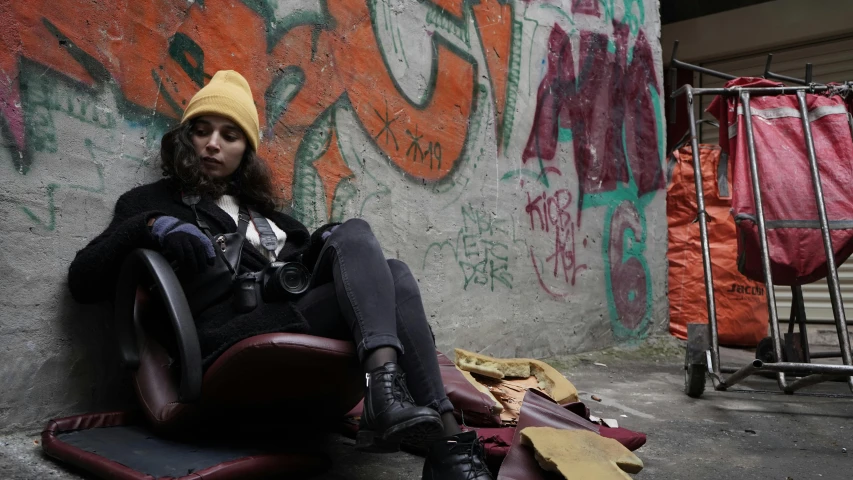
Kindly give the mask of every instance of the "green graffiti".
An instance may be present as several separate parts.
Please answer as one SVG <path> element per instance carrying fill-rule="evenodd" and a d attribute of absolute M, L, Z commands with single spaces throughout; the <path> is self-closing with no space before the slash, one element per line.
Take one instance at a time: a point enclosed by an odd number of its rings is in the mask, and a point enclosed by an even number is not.
<path fill-rule="evenodd" d="M 318 116 L 315 122 L 310 126 L 298 148 L 295 161 L 295 174 L 292 192 L 294 217 L 302 223 L 308 226 L 322 224 L 327 216 L 325 205 L 325 194 L 319 174 L 313 164 L 318 159 L 324 154 L 329 147 L 332 136 L 333 115 L 336 107 L 334 105 Z"/>
<path fill-rule="evenodd" d="M 98 185 L 95 187 L 73 184 L 69 185 L 70 188 L 86 191 L 92 193 L 104 193 L 105 190 L 104 173 L 103 174 L 104 167 L 100 165 L 96 165 L 96 171 L 98 178 Z"/>
<path fill-rule="evenodd" d="M 125 103 L 116 90 L 103 85 L 92 87 L 82 85 L 54 72 L 45 73 L 44 68 L 36 64 L 22 60 L 20 77 L 28 150 L 53 154 L 68 148 L 61 144 L 56 125 L 59 121 L 74 120 L 92 126 L 103 132 L 103 137 L 108 137 L 108 132 L 117 128 L 121 120 L 134 127 L 145 126 L 146 147 L 150 149 L 155 141 L 158 143 L 166 124 L 162 118 Z M 57 208 L 54 195 L 62 188 L 78 190 L 100 195 L 106 192 L 105 156 L 125 161 L 140 168 L 149 166 L 149 162 L 144 159 L 98 146 L 95 142 L 99 134 L 89 138 L 82 138 L 82 144 L 92 162 L 93 170 L 88 172 L 95 176 L 89 184 L 62 182 L 49 183 L 44 193 L 45 213 L 41 209 L 15 202 L 19 210 L 36 226 L 48 231 L 54 231 L 57 226 Z M 112 95 L 115 99 L 118 109 L 126 113 L 130 119 L 103 105 L 103 97 Z M 31 168 L 29 162 L 17 171 L 22 174 L 27 174 Z"/>
<path fill-rule="evenodd" d="M 459 187 L 457 195 L 453 198 L 445 203 L 441 208 L 442 209 L 449 207 L 457 202 L 466 191 L 471 179 L 466 176 L 462 176 L 464 177 L 459 178 L 459 181 L 454 180 L 452 185 L 454 186 L 458 185 Z M 476 162 L 474 167 L 476 169 Z M 464 183 L 461 181 L 464 180 Z"/>
<path fill-rule="evenodd" d="M 265 93 L 266 107 L 266 114 L 267 128 L 271 129 L 276 124 L 287 109 L 290 102 L 300 90 L 304 84 L 305 80 L 304 72 L 299 68 L 294 66 L 290 66 L 277 73 L 270 86 Z"/>
<path fill-rule="evenodd" d="M 623 18 L 619 22 L 628 25 L 632 34 L 636 35 L 645 22 L 645 9 L 643 0 L 623 0 L 624 10 Z M 599 0 L 604 9 L 604 16 L 603 20 L 606 22 L 616 21 L 616 9 L 615 0 Z M 636 11 L 634 8 L 636 5 Z"/>
<path fill-rule="evenodd" d="M 644 208 L 640 208 L 643 202 L 634 203 L 626 199 L 626 205 L 637 213 L 640 233 L 629 227 L 624 230 L 622 238 L 618 240 L 623 248 L 622 256 L 614 261 L 611 257 L 612 224 L 614 215 L 624 203 L 612 203 L 609 207 L 604 219 L 604 226 L 602 246 L 602 254 L 604 262 L 604 266 L 607 301 L 613 335 L 617 340 L 630 342 L 642 340 L 648 336 L 653 304 L 652 277 L 645 255 L 647 233 L 646 220 Z M 613 269 L 627 263 L 630 260 L 636 260 L 639 264 L 642 271 L 646 294 L 644 299 L 642 317 L 634 328 L 629 328 L 623 321 L 623 314 L 617 304 L 617 287 L 614 283 Z M 637 299 L 638 292 L 634 289 L 630 289 L 625 295 L 631 304 Z M 655 193 L 651 193 L 643 196 L 650 199 Z"/>
<path fill-rule="evenodd" d="M 508 149 L 513 127 L 516 110 L 517 96 L 521 73 L 521 55 L 523 24 L 514 20 L 512 26 L 512 41 L 510 49 L 510 55 L 506 91 L 506 98 L 501 136 L 504 150 Z M 516 11 L 513 7 L 513 13 Z"/>
<path fill-rule="evenodd" d="M 52 115 L 49 109 L 45 106 L 25 101 L 24 106 L 25 129 L 27 140 L 27 146 L 32 150 L 39 152 L 57 153 L 57 146 L 56 129 Z M 25 174 L 29 171 L 29 163 L 20 165 L 18 169 L 20 173 Z"/>
<path fill-rule="evenodd" d="M 656 195 L 656 190 L 639 197 L 638 188 L 626 153 L 625 163 L 628 173 L 629 180 L 627 184 L 619 184 L 615 190 L 601 193 L 584 194 L 582 210 L 601 207 L 607 207 L 604 223 L 602 250 L 604 264 L 606 291 L 612 330 L 616 338 L 622 340 L 637 340 L 645 338 L 648 334 L 648 328 L 652 310 L 653 296 L 651 279 L 652 275 L 644 255 L 646 247 L 647 229 L 645 211 Z M 642 317 L 634 328 L 627 327 L 623 322 L 623 315 L 618 306 L 616 292 L 620 287 L 613 282 L 612 270 L 625 264 L 631 260 L 635 260 L 639 263 L 645 283 L 644 309 Z M 625 203 L 637 213 L 638 232 L 633 228 L 626 228 L 618 245 L 623 248 L 621 258 L 614 262 L 611 256 L 612 224 L 614 215 Z M 622 134 L 623 151 L 628 153 L 626 133 L 623 125 Z M 633 304 L 638 292 L 631 290 L 625 295 Z M 658 121 L 658 137 L 660 140 L 662 125 Z M 660 110 L 659 103 L 656 98 L 655 109 Z"/>
<path fill-rule="evenodd" d="M 543 4 L 539 6 L 543 9 L 550 11 L 554 13 L 560 17 L 568 21 L 571 25 L 575 25 L 573 18 L 562 9 L 558 6 L 549 4 Z"/>
<path fill-rule="evenodd" d="M 20 208 L 24 214 L 26 214 L 32 222 L 48 231 L 53 231 L 56 226 L 56 210 L 54 196 L 55 191 L 59 188 L 58 184 L 52 183 L 47 185 L 46 190 L 46 196 L 48 200 L 48 205 L 47 207 L 49 219 L 46 221 L 41 218 L 29 209 L 29 208 L 21 206 Z"/>
<path fill-rule="evenodd" d="M 496 218 L 490 213 L 469 205 L 461 207 L 463 225 L 454 239 L 448 239 L 442 242 L 435 242 L 429 245 L 424 256 L 422 268 L 426 268 L 427 260 L 434 248 L 438 250 L 439 256 L 445 247 L 450 248 L 463 276 L 463 290 L 467 291 L 470 286 L 483 286 L 494 292 L 496 286 L 512 290 L 513 276 L 509 269 L 509 245 L 515 243 L 510 231 L 505 228 L 506 220 Z"/>
<path fill-rule="evenodd" d="M 386 32 L 388 32 L 391 38 L 394 53 L 397 54 L 408 68 L 409 64 L 405 50 L 405 45 L 402 38 L 401 30 L 396 20 L 397 16 L 393 15 L 391 7 L 388 3 L 383 2 L 383 7 L 381 12 L 383 21 L 382 24 Z M 381 48 L 385 49 L 381 42 L 379 42 Z"/>
<path fill-rule="evenodd" d="M 107 130 L 115 128 L 118 122 L 115 114 L 98 106 L 96 102 L 91 99 L 91 95 L 85 96 L 72 94 L 56 81 L 51 81 L 50 76 L 38 75 L 21 75 L 27 79 L 23 89 L 22 101 L 24 108 L 25 125 L 29 149 L 38 152 L 54 153 L 58 152 L 56 127 L 53 115 L 56 112 L 85 123 Z M 26 164 L 18 171 L 24 175 L 28 172 L 30 165 Z"/>
<path fill-rule="evenodd" d="M 547 177 L 539 173 L 526 169 L 516 169 L 506 173 L 501 177 L 501 181 L 507 181 L 515 178 L 522 177 L 527 177 L 539 182 L 547 188 L 549 187 Z"/>
<path fill-rule="evenodd" d="M 615 0 L 599 0 L 604 10 L 604 21 L 607 22 L 614 20 L 615 16 L 615 6 L 614 4 Z"/>
<path fill-rule="evenodd" d="M 391 189 L 365 167 L 365 161 L 353 147 L 344 148 L 353 144 L 348 134 L 337 129 L 335 117 L 342 112 L 353 114 L 351 107 L 344 98 L 318 117 L 317 121 L 308 129 L 297 152 L 293 190 L 293 215 L 305 225 L 311 227 L 319 226 L 327 222 L 337 222 L 347 218 L 364 216 L 368 203 L 372 200 L 390 195 Z M 358 188 L 348 179 L 341 179 L 334 191 L 331 199 L 327 198 L 320 175 L 314 163 L 323 156 L 330 146 L 333 133 L 337 136 L 337 146 L 344 164 L 354 172 L 358 170 L 359 180 Z M 327 214 L 327 204 L 331 201 L 331 214 Z M 360 205 L 352 205 L 357 200 L 361 201 Z"/>
<path fill-rule="evenodd" d="M 90 193 L 103 194 L 106 190 L 104 170 L 104 166 L 99 164 L 97 159 L 96 152 L 104 153 L 110 155 L 117 155 L 121 158 L 130 160 L 139 167 L 149 166 L 145 159 L 114 152 L 95 145 L 92 139 L 86 137 L 84 144 L 95 166 L 95 170 L 98 180 L 96 186 L 74 184 L 61 185 L 56 183 L 49 184 L 46 191 L 48 220 L 44 220 L 27 207 L 20 206 L 21 211 L 35 224 L 49 231 L 53 231 L 56 226 L 56 208 L 54 198 L 55 193 L 62 187 L 85 191 Z"/>
<path fill-rule="evenodd" d="M 310 11 L 299 8 L 294 12 L 281 18 L 276 17 L 277 0 L 242 0 L 242 3 L 258 14 L 266 23 L 266 33 L 267 53 L 271 52 L 283 37 L 291 30 L 299 26 L 310 25 L 315 26 L 315 36 L 321 30 L 327 30 L 333 28 L 334 21 L 328 12 L 326 2 L 320 2 L 320 11 Z"/>
<path fill-rule="evenodd" d="M 633 35 L 637 35 L 640 29 L 643 25 L 645 21 L 645 10 L 643 0 L 624 0 L 625 14 L 621 22 L 629 25 L 630 30 Z M 634 8 L 635 4 L 637 8 L 635 13 Z"/>
<path fill-rule="evenodd" d="M 200 87 L 204 86 L 205 73 L 204 72 L 204 52 L 202 48 L 188 36 L 179 32 L 171 40 L 169 44 L 168 51 L 170 56 L 187 74 L 192 81 Z"/>
<path fill-rule="evenodd" d="M 550 183 L 548 179 L 548 173 L 555 173 L 559 174 L 561 172 L 555 167 L 545 167 L 543 160 L 539 157 L 538 161 L 539 171 L 537 172 L 533 170 L 525 169 L 518 169 L 507 172 L 501 177 L 501 181 L 507 181 L 519 177 L 529 177 L 541 183 L 544 187 L 548 188 L 550 187 Z"/>
<path fill-rule="evenodd" d="M 469 21 L 467 8 L 463 8 L 463 17 L 462 21 L 453 16 L 440 7 L 430 4 L 429 9 L 426 15 L 426 23 L 442 30 L 463 42 L 465 45 L 470 47 L 470 38 L 467 26 Z"/>
<path fill-rule="evenodd" d="M 488 101 L 488 90 L 486 86 L 478 83 L 475 90 L 477 95 L 475 103 L 475 109 L 470 113 L 469 134 L 471 138 L 480 138 L 483 132 L 481 132 L 483 125 L 488 125 L 488 120 L 492 114 L 492 103 Z M 464 152 L 462 162 L 467 163 L 470 159 L 470 149 L 466 148 Z M 482 148 L 479 153 L 482 155 Z M 471 146 L 476 142 L 471 142 Z"/>
<path fill-rule="evenodd" d="M 100 147 L 96 147 L 92 139 L 86 137 L 84 144 L 96 168 L 96 172 L 98 176 L 98 186 L 94 187 L 74 184 L 68 186 L 71 188 L 86 191 L 92 193 L 103 193 L 105 189 L 104 172 L 103 174 L 104 167 L 97 163 L 96 150 L 110 154 L 114 154 L 114 152 L 109 151 Z"/>
<path fill-rule="evenodd" d="M 498 136 L 497 141 L 499 150 L 508 148 L 515 116 L 515 111 L 517 100 L 517 92 L 520 81 L 521 69 L 521 55 L 523 23 L 515 19 L 517 13 L 513 2 L 502 1 L 499 3 L 510 6 L 510 16 L 513 18 L 510 31 L 511 39 L 507 69 L 507 74 L 504 97 L 503 117 L 498 119 L 500 123 L 497 129 Z M 496 72 L 489 71 L 489 80 L 496 104 L 498 100 L 492 77 Z M 481 48 L 485 48 L 480 33 L 481 26 L 477 23 L 476 30 Z M 466 8 L 464 16 L 469 17 L 469 13 Z M 487 61 L 487 69 L 490 67 Z"/>
<path fill-rule="evenodd" d="M 657 129 L 658 145 L 661 146 L 665 145 L 665 140 L 664 136 L 665 128 L 665 121 L 662 109 L 662 102 L 658 93 L 657 86 L 649 83 L 649 91 L 652 98 L 652 102 L 654 106 L 654 111 L 656 119 Z M 658 148 L 661 164 L 663 164 L 666 156 L 664 148 Z"/>

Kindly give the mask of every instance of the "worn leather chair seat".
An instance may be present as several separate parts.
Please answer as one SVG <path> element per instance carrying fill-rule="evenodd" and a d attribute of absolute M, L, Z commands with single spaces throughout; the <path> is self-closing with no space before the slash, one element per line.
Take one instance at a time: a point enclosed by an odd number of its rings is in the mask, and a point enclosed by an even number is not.
<path fill-rule="evenodd" d="M 363 395 L 362 376 L 354 345 L 350 342 L 292 333 L 276 333 L 260 335 L 243 340 L 229 348 L 204 373 L 194 322 L 179 282 L 166 260 L 159 253 L 139 248 L 129 255 L 122 268 L 116 296 L 116 329 L 123 362 L 133 373 L 133 383 L 143 411 L 154 430 L 163 433 L 181 432 L 189 428 L 205 428 L 215 425 L 218 430 L 229 429 L 269 430 L 301 424 L 319 424 L 336 422 L 358 403 Z"/>

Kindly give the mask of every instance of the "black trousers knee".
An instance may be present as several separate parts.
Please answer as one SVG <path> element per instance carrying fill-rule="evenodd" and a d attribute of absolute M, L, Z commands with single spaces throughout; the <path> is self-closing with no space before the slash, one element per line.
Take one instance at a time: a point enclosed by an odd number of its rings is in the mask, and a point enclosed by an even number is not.
<path fill-rule="evenodd" d="M 454 410 L 445 393 L 435 352 L 434 338 L 427 320 L 417 282 L 407 265 L 397 259 L 386 259 L 367 222 L 359 219 L 352 219 L 337 227 L 327 240 L 315 266 L 311 289 L 298 301 L 297 306 L 310 325 L 309 334 L 330 338 L 352 340 L 356 345 L 359 356 L 362 361 L 368 352 L 378 347 L 392 347 L 398 351 L 398 364 L 406 372 L 408 388 L 417 404 L 430 407 L 442 414 Z"/>

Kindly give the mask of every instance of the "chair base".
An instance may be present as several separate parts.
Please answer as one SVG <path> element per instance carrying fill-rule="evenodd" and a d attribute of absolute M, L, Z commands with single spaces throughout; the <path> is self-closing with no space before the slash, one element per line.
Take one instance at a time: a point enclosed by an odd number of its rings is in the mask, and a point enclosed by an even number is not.
<path fill-rule="evenodd" d="M 252 444 L 236 440 L 234 435 L 223 435 L 219 438 L 203 438 L 174 440 L 156 437 L 145 424 L 143 415 L 135 412 L 114 412 L 75 416 L 50 421 L 42 434 L 42 447 L 49 456 L 83 470 L 99 478 L 146 479 L 168 479 L 185 480 L 203 478 L 211 480 L 273 478 L 288 475 L 306 475 L 321 472 L 329 466 L 329 459 L 321 452 L 322 446 L 315 450 L 307 450 L 303 441 L 301 446 L 287 445 L 285 440 L 268 437 Z"/>

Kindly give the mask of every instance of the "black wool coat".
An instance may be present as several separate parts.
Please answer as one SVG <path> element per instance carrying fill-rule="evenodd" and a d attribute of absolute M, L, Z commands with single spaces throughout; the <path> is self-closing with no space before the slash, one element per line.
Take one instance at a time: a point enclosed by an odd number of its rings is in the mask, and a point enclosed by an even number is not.
<path fill-rule="evenodd" d="M 125 256 L 137 248 L 161 249 L 146 223 L 154 216 L 168 215 L 188 223 L 197 224 L 191 208 L 183 203 L 180 192 L 170 180 L 164 179 L 153 183 L 135 188 L 122 195 L 117 201 L 113 218 L 106 230 L 95 238 L 84 248 L 77 253 L 69 268 L 68 285 L 74 299 L 82 303 L 90 303 L 113 299 L 120 269 Z M 229 347 L 243 339 L 260 334 L 278 332 L 304 333 L 309 329 L 306 320 L 292 303 L 261 303 L 254 311 L 244 314 L 235 313 L 229 297 L 196 315 L 195 320 L 205 369 Z M 310 248 L 311 237 L 305 226 L 288 215 L 278 212 L 263 212 L 265 216 L 287 234 L 287 240 L 278 256 L 278 261 L 298 261 L 302 255 L 317 250 Z M 209 226 L 213 234 L 237 232 L 237 226 L 231 217 L 209 198 L 203 197 L 196 207 L 200 216 Z M 261 270 L 270 261 L 248 242 L 244 242 L 241 265 L 251 271 Z"/>

